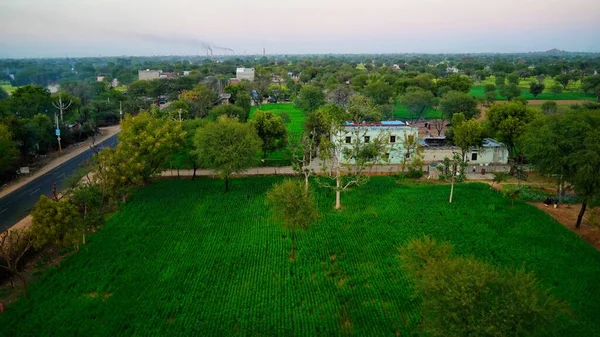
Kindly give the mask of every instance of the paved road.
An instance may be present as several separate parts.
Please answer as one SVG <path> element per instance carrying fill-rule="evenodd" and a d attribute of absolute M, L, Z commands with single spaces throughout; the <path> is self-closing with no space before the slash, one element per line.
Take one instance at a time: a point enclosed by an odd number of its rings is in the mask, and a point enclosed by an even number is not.
<path fill-rule="evenodd" d="M 85 161 L 90 159 L 93 154 L 92 149 L 88 149 L 45 174 L 26 184 L 20 188 L 0 199 L 0 231 L 3 231 L 16 223 L 29 214 L 34 205 L 41 195 L 51 196 L 53 183 L 56 182 L 58 191 L 62 190 L 66 179 L 73 174 L 78 167 Z M 114 147 L 117 142 L 117 134 L 96 145 L 101 148 L 108 147 Z"/>

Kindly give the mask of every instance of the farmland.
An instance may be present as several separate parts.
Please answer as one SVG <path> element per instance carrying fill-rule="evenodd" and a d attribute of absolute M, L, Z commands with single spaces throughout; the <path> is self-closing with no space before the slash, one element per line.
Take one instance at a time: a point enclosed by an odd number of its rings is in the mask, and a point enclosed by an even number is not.
<path fill-rule="evenodd" d="M 559 94 L 553 94 L 550 90 L 551 86 L 557 83 L 551 78 L 545 78 L 544 81 L 545 88 L 544 92 L 539 95 L 534 99 L 544 100 L 596 100 L 596 96 L 591 93 L 585 95 L 581 89 L 581 83 L 578 81 L 571 82 L 566 90 Z M 495 76 L 490 76 L 480 83 L 473 86 L 469 93 L 474 97 L 483 99 L 486 98 L 484 87 L 487 84 L 495 84 Z M 533 77 L 525 79 L 521 79 L 519 86 L 521 89 L 521 97 L 522 97 L 528 100 L 534 100 L 533 96 L 529 91 L 529 85 L 531 82 L 538 81 Z M 505 100 L 507 99 L 500 94 L 500 90 L 498 88 L 496 96 L 496 100 Z"/>
<path fill-rule="evenodd" d="M 0 84 L 0 88 L 1 86 L 8 94 L 12 94 L 17 88 L 18 87 L 14 87 L 9 84 Z"/>
<path fill-rule="evenodd" d="M 195 181 L 161 181 L 138 191 L 79 252 L 43 273 L 30 287 L 30 298 L 18 300 L 0 318 L 0 335 L 198 335 L 300 335 L 305 336 L 346 334 L 364 336 L 409 335 L 417 329 L 420 316 L 417 299 L 412 296 L 411 283 L 399 266 L 397 247 L 425 234 L 453 244 L 457 253 L 512 269 L 523 268 L 535 272 L 542 287 L 549 287 L 554 295 L 565 302 L 572 316 L 565 316 L 559 323 L 555 336 L 590 336 L 600 331 L 600 254 L 543 212 L 519 201 L 511 208 L 510 202 L 484 184 L 457 184 L 454 204 L 447 204 L 448 185 L 411 185 L 396 182 L 392 177 L 373 178 L 370 184 L 342 195 L 343 212 L 332 211 L 333 193 L 322 189 L 315 192 L 322 217 L 316 224 L 296 237 L 296 260 L 289 260 L 290 238 L 287 232 L 271 220 L 264 202 L 265 192 L 279 177 L 234 179 L 231 193 L 222 193 L 222 181 L 206 179 Z"/>

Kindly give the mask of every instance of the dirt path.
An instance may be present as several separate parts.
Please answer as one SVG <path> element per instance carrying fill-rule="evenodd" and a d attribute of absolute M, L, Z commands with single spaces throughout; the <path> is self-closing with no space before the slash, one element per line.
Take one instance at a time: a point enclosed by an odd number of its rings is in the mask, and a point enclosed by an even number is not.
<path fill-rule="evenodd" d="M 565 204 L 557 208 L 546 206 L 542 202 L 530 203 L 530 204 L 547 213 L 568 229 L 582 238 L 592 246 L 600 251 L 600 227 L 598 223 L 600 220 L 600 208 L 587 209 L 581 226 L 578 230 L 574 227 L 582 204 L 573 204 L 569 205 Z"/>
<path fill-rule="evenodd" d="M 45 165 L 35 170 L 35 173 L 20 178 L 10 182 L 0 188 L 0 198 L 14 191 L 33 180 L 39 177 L 85 151 L 89 149 L 93 141 L 91 138 L 86 141 L 76 144 L 70 146 L 64 150 L 60 156 L 58 153 L 53 153 L 52 156 L 57 156 L 53 159 L 50 159 Z M 121 131 L 119 125 L 99 129 L 101 134 L 96 137 L 95 144 L 99 143 Z"/>

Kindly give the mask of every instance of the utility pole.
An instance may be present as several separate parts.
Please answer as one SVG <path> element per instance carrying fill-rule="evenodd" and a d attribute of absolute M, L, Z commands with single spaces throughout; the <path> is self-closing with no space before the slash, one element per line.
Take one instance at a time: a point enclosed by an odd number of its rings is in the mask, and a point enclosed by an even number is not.
<path fill-rule="evenodd" d="M 178 109 L 179 117 L 179 121 L 182 122 L 182 109 L 180 108 Z"/>
<path fill-rule="evenodd" d="M 56 102 L 52 102 L 53 106 L 60 111 L 60 119 L 63 124 L 64 122 L 63 115 L 63 111 L 67 109 L 71 106 L 72 102 L 70 100 L 68 104 L 63 103 L 62 100 L 61 94 L 59 94 L 59 100 L 58 105 Z M 58 125 L 57 128 L 58 130 Z"/>
<path fill-rule="evenodd" d="M 122 121 L 123 115 L 122 107 L 122 103 L 120 100 L 119 104 L 120 106 L 119 114 L 120 112 L 120 121 Z"/>
<path fill-rule="evenodd" d="M 61 140 L 60 135 L 60 131 L 58 117 L 56 113 L 55 114 L 56 129 L 55 131 L 57 138 L 59 149 L 59 153 L 62 153 Z"/>

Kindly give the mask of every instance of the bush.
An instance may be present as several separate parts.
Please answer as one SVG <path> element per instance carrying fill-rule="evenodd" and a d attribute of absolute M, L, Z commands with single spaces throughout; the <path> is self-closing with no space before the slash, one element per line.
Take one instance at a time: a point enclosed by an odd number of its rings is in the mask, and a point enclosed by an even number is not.
<path fill-rule="evenodd" d="M 425 331 L 434 336 L 543 336 L 553 331 L 553 325 L 562 313 L 562 305 L 545 290 L 539 289 L 535 276 L 522 270 L 515 272 L 500 269 L 490 264 L 478 261 L 472 258 L 452 257 L 450 244 L 438 244 L 427 236 L 423 240 L 413 240 L 405 247 L 400 249 L 403 268 L 409 273 L 415 283 L 415 289 L 422 299 L 422 326 Z"/>
<path fill-rule="evenodd" d="M 411 167 L 411 168 L 408 169 L 408 173 L 406 175 L 407 178 L 416 179 L 418 179 L 422 177 L 423 175 L 423 170 L 420 168 L 416 169 Z"/>

